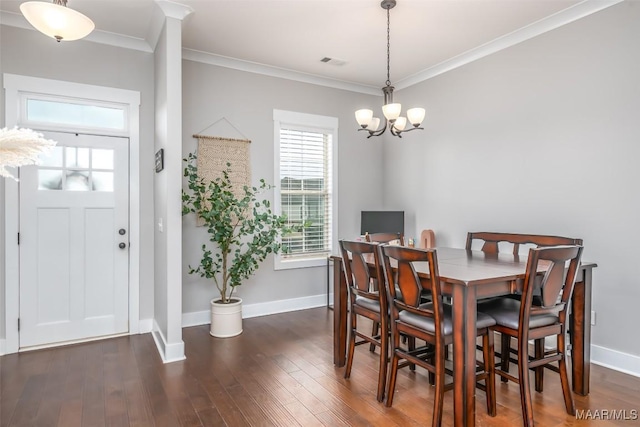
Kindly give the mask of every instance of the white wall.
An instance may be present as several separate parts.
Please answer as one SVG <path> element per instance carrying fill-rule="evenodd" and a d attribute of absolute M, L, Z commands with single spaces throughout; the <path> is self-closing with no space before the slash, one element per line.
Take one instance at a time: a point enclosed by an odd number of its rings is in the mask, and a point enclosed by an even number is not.
<path fill-rule="evenodd" d="M 182 340 L 182 314 L 181 310 L 182 288 L 182 275 L 181 250 L 182 236 L 181 205 L 181 172 L 182 162 L 181 137 L 182 127 L 181 21 L 168 16 L 155 51 L 156 125 L 156 150 L 164 149 L 164 170 L 156 174 L 154 190 L 156 199 L 155 212 L 156 231 L 155 238 L 155 319 L 154 336 L 162 357 L 167 362 L 184 359 L 184 344 Z"/>
<path fill-rule="evenodd" d="M 422 138 L 409 142 L 387 141 L 385 148 L 385 194 L 387 204 L 406 208 L 415 218 L 415 231 L 424 228 L 434 228 L 439 245 L 463 247 L 467 231 L 505 231 L 561 235 L 584 238 L 584 259 L 599 263 L 594 272 L 593 308 L 597 313 L 597 323 L 592 330 L 593 345 L 640 357 L 640 341 L 636 335 L 630 340 L 629 328 L 640 323 L 640 278 L 637 273 L 636 245 L 640 238 L 640 198 L 638 194 L 640 147 L 640 24 L 640 2 L 625 2 L 400 92 L 395 98 L 407 105 L 424 104 L 428 111 Z"/>
<path fill-rule="evenodd" d="M 208 135 L 241 138 L 245 137 L 251 140 L 252 178 L 255 184 L 263 177 L 268 183 L 275 184 L 273 162 L 274 151 L 273 132 L 273 109 L 339 117 L 338 151 L 339 155 L 339 202 L 338 238 L 351 238 L 359 234 L 360 210 L 382 207 L 382 173 L 381 140 L 368 140 L 359 132 L 353 114 L 357 108 L 380 104 L 382 98 L 223 68 L 191 61 L 183 61 L 183 157 L 195 150 L 197 144 L 191 135 L 202 132 Z M 326 267 L 274 271 L 272 258 L 268 258 L 253 277 L 236 290 L 246 305 L 321 295 L 326 293 Z M 209 302 L 216 294 L 215 285 L 188 273 L 188 264 L 197 265 L 201 254 L 200 247 L 207 239 L 206 230 L 194 225 L 194 217 L 190 215 L 183 218 L 183 313 L 207 311 Z M 222 117 L 226 118 L 238 131 L 223 121 L 216 125 L 210 126 Z M 273 202 L 273 193 L 266 195 Z"/>
<path fill-rule="evenodd" d="M 142 247 L 140 263 L 140 319 L 149 319 L 153 317 L 153 196 L 151 189 L 153 184 L 153 108 L 154 104 L 153 71 L 153 54 L 83 41 L 57 43 L 38 32 L 1 25 L 0 30 L 0 48 L 1 54 L 0 73 L 8 73 L 139 91 L 141 95 L 140 118 L 140 185 L 143 190 L 140 193 L 140 243 Z M 4 327 L 0 322 L 0 337 L 4 337 Z M 4 207 L 3 190 L 0 190 L 0 201 Z M 0 105 L 4 105 L 4 92 L 0 97 Z M 4 233 L 0 228 L 0 241 L 4 241 Z M 4 280 L 4 274 L 0 274 L 0 280 Z M 0 116 L 4 121 L 4 111 Z M 5 260 L 1 252 L 0 259 Z M 1 292 L 4 299 L 4 287 Z M 5 186 L 0 181 L 0 188 Z"/>

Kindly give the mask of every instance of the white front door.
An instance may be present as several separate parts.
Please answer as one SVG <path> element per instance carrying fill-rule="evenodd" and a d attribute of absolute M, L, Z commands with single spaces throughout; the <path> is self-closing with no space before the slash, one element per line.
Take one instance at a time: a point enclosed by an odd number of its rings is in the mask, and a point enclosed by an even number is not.
<path fill-rule="evenodd" d="M 45 131 L 45 137 L 59 142 L 52 155 L 45 157 L 39 166 L 22 167 L 20 171 L 20 240 L 19 244 L 20 266 L 20 348 L 66 342 L 124 333 L 129 329 L 128 313 L 129 309 L 128 256 L 129 237 L 128 216 L 128 183 L 129 179 L 128 138 L 99 136 Z"/>

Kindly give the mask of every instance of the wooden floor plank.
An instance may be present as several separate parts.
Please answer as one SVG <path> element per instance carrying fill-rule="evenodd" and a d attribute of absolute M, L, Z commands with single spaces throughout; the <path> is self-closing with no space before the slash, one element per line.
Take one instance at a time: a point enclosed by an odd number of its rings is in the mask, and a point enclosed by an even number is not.
<path fill-rule="evenodd" d="M 153 338 L 148 334 L 123 337 L 64 347 L 0 356 L 0 427 L 29 426 L 85 427 L 90 426 L 229 426 L 414 426 L 430 425 L 433 408 L 433 389 L 424 370 L 410 371 L 404 368 L 399 372 L 393 408 L 388 408 L 375 400 L 379 352 L 371 353 L 366 346 L 357 347 L 351 379 L 344 379 L 344 368 L 336 368 L 332 362 L 332 313 L 322 308 L 244 319 L 244 333 L 237 337 L 217 340 L 208 334 L 208 325 L 182 329 L 187 360 L 164 365 L 158 354 Z M 640 379 L 593 364 L 591 372 L 591 394 L 585 397 L 574 395 L 578 411 L 625 411 L 630 418 L 639 411 Z M 579 420 L 565 413 L 559 377 L 556 373 L 546 371 L 544 393 L 532 392 L 536 425 L 554 427 L 627 427 L 640 425 L 639 419 L 609 419 Z M 478 391 L 476 395 L 477 426 L 506 427 L 522 425 L 518 384 L 497 382 L 498 415 L 493 419 L 486 414 L 484 392 Z M 453 426 L 452 393 L 445 393 L 443 426 Z M 369 328 L 369 324 L 363 321 L 360 327 Z"/>

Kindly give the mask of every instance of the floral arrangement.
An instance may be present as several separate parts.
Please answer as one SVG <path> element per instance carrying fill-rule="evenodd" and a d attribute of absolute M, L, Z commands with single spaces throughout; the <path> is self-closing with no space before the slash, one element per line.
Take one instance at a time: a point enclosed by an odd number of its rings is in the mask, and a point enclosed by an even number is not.
<path fill-rule="evenodd" d="M 0 129 L 0 176 L 16 179 L 5 167 L 17 167 L 25 165 L 39 164 L 39 155 L 42 153 L 47 153 L 56 145 L 56 141 L 45 139 L 42 134 L 26 128 L 16 128 L 10 129 L 4 128 Z"/>

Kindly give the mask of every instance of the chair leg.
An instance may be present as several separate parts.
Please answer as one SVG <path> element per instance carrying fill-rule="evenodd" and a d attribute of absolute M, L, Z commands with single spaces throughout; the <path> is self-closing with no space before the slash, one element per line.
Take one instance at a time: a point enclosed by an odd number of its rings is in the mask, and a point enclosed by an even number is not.
<path fill-rule="evenodd" d="M 347 358 L 344 377 L 347 380 L 350 376 L 354 355 L 356 335 L 357 323 L 356 319 L 356 315 L 352 310 L 351 315 L 351 328 L 349 332 L 349 340 L 347 354 Z"/>
<path fill-rule="evenodd" d="M 493 331 L 488 331 L 486 335 L 483 336 L 483 355 L 485 371 L 488 375 L 485 381 L 487 406 L 487 411 L 490 416 L 496 416 L 497 411 L 496 408 L 496 395 L 495 372 L 495 366 L 494 333 Z"/>
<path fill-rule="evenodd" d="M 503 332 L 501 335 L 501 370 L 508 373 L 510 364 L 510 355 L 511 337 Z M 501 377 L 501 381 L 507 383 L 508 379 L 504 377 Z"/>
<path fill-rule="evenodd" d="M 407 347 L 409 351 L 411 351 L 415 350 L 415 346 L 416 340 L 415 342 L 415 337 L 408 337 L 408 342 Z M 411 363 L 409 366 L 411 371 L 415 371 L 415 364 Z"/>
<path fill-rule="evenodd" d="M 398 339 L 394 339 L 394 343 L 391 350 L 392 357 L 390 365 L 390 369 L 387 382 L 387 388 L 385 405 L 388 407 L 392 406 L 395 391 L 396 379 L 398 370 L 399 358 L 397 354 L 395 353 L 395 349 L 398 345 Z"/>
<path fill-rule="evenodd" d="M 573 415 L 576 413 L 574 400 L 570 386 L 567 372 L 566 359 L 566 352 L 565 333 L 558 334 L 557 346 L 558 344 L 558 351 L 562 353 L 562 357 L 559 362 L 559 368 L 562 387 L 566 410 L 568 414 Z"/>
<path fill-rule="evenodd" d="M 432 425 L 435 426 L 440 426 L 442 423 L 442 416 L 444 400 L 444 379 L 445 375 L 444 362 L 444 350 L 443 345 L 437 344 L 435 354 L 435 383 L 434 406 Z"/>
<path fill-rule="evenodd" d="M 372 327 L 372 329 L 371 336 L 374 337 L 379 334 L 380 327 L 380 323 L 376 321 L 374 321 Z M 374 352 L 376 347 L 376 345 L 374 344 L 370 344 L 369 348 L 370 352 Z"/>
<path fill-rule="evenodd" d="M 387 372 L 388 361 L 389 335 L 387 329 L 388 329 L 385 323 L 383 323 L 382 327 L 380 343 L 381 343 L 380 352 L 379 376 L 378 381 L 377 400 L 382 403 L 384 400 Z"/>
<path fill-rule="evenodd" d="M 536 392 L 543 392 L 544 372 L 544 366 L 540 366 L 535 369 L 535 388 Z M 535 359 L 540 359 L 544 358 L 544 338 L 542 339 L 535 339 Z"/>
<path fill-rule="evenodd" d="M 523 423 L 524 427 L 534 427 L 532 402 L 529 377 L 528 344 L 528 340 L 518 338 L 518 376 L 520 388 Z"/>

